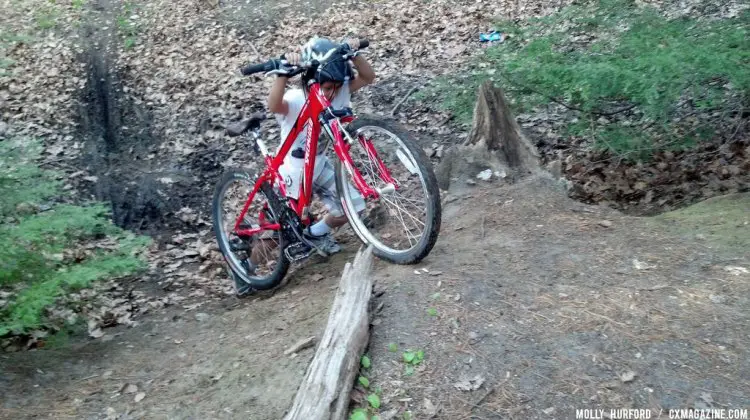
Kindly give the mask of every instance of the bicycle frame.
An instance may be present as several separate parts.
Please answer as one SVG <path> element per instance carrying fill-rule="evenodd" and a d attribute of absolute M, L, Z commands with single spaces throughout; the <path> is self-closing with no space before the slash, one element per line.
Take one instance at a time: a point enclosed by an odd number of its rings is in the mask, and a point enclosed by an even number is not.
<path fill-rule="evenodd" d="M 310 85 L 308 97 L 299 114 L 291 131 L 283 142 L 276 156 L 269 153 L 261 138 L 256 139 L 264 156 L 265 170 L 258 178 L 242 210 L 235 223 L 234 230 L 239 236 L 250 236 L 265 230 L 281 230 L 280 224 L 267 222 L 262 211 L 259 220 L 260 226 L 243 229 L 239 227 L 263 182 L 268 181 L 271 186 L 278 182 L 282 199 L 286 198 L 286 185 L 279 170 L 300 132 L 306 128 L 306 135 L 303 177 L 299 199 L 289 199 L 289 207 L 298 215 L 305 225 L 310 224 L 310 218 L 304 216 L 307 207 L 311 204 L 315 158 L 317 154 L 318 140 L 324 126 L 333 143 L 333 149 L 341 161 L 353 176 L 355 186 L 365 199 L 376 198 L 388 188 L 378 189 L 369 186 L 362 175 L 353 164 L 349 151 L 351 147 L 350 136 L 344 136 L 341 122 L 348 123 L 354 120 L 355 116 L 333 117 L 330 101 L 320 92 L 320 84 L 316 82 Z M 381 178 L 395 189 L 398 187 L 369 140 L 362 136 L 358 136 L 369 157 L 376 162 Z"/>

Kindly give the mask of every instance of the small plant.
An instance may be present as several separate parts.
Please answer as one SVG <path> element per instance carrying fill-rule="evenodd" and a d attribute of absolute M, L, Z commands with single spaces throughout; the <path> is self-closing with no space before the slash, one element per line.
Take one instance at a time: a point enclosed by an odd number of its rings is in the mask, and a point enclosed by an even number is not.
<path fill-rule="evenodd" d="M 131 2 L 125 2 L 123 8 L 123 13 L 116 18 L 119 31 L 124 38 L 124 47 L 127 49 L 133 48 L 137 43 L 138 35 L 141 29 L 139 24 L 133 18 L 138 6 Z"/>
<path fill-rule="evenodd" d="M 388 348 L 390 352 L 397 352 L 398 350 L 398 345 L 395 343 L 390 343 Z"/>
<path fill-rule="evenodd" d="M 371 363 L 370 359 L 367 355 L 363 355 L 361 358 L 361 365 L 364 369 L 368 369 L 371 367 Z"/>
<path fill-rule="evenodd" d="M 353 411 L 349 417 L 349 420 L 369 420 L 369 415 L 367 410 L 363 408 L 358 408 L 354 410 Z"/>
<path fill-rule="evenodd" d="M 433 317 L 438 315 L 437 309 L 433 307 L 429 307 L 431 308 L 428 308 L 426 312 L 427 312 L 428 315 L 433 316 Z"/>
<path fill-rule="evenodd" d="M 349 417 L 350 420 L 370 420 L 379 419 L 377 412 L 381 405 L 380 396 L 382 390 L 379 386 L 375 386 L 373 390 L 370 381 L 364 374 L 360 374 L 357 381 L 362 387 L 371 391 L 366 398 L 367 402 L 367 406 L 354 409 L 351 413 Z M 371 360 L 367 355 L 363 355 L 360 360 L 361 369 L 369 369 L 371 366 Z"/>
<path fill-rule="evenodd" d="M 368 395 L 367 400 L 370 405 L 373 409 L 379 409 L 380 407 L 380 399 L 378 395 L 374 393 Z"/>
<path fill-rule="evenodd" d="M 50 29 L 56 26 L 56 22 L 58 14 L 56 10 L 51 8 L 44 8 L 46 9 L 37 10 L 35 13 L 35 18 L 37 25 L 39 29 L 44 30 Z"/>
<path fill-rule="evenodd" d="M 403 353 L 403 360 L 405 364 L 405 375 L 410 376 L 414 374 L 415 368 L 417 365 L 421 364 L 424 359 L 424 351 L 421 350 L 415 351 L 408 350 Z"/>

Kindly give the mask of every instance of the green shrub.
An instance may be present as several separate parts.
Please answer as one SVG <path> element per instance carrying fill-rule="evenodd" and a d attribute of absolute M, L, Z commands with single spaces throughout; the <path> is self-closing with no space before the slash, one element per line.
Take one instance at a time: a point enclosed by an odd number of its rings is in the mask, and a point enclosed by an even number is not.
<path fill-rule="evenodd" d="M 461 122 L 470 122 L 477 87 L 483 80 L 495 79 L 506 90 L 515 112 L 527 111 L 538 106 L 556 102 L 579 114 L 579 122 L 570 126 L 566 134 L 594 138 L 594 146 L 619 154 L 644 151 L 648 154 L 661 148 L 690 146 L 715 135 L 717 119 L 694 117 L 714 113 L 727 115 L 747 103 L 750 95 L 750 10 L 736 18 L 712 21 L 687 18 L 668 20 L 652 9 L 634 6 L 631 1 L 609 0 L 592 4 L 571 6 L 553 15 L 519 24 L 504 22 L 498 26 L 512 35 L 506 42 L 488 49 L 483 60 L 464 79 L 443 79 L 440 87 L 445 89 L 444 105 L 455 113 Z"/>
<path fill-rule="evenodd" d="M 82 206 L 44 202 L 61 195 L 61 184 L 54 172 L 41 169 L 35 164 L 41 150 L 38 142 L 14 139 L 0 143 L 0 193 L 3 197 L 0 213 L 0 286 L 14 292 L 9 303 L 0 310 L 0 336 L 10 333 L 21 333 L 33 329 L 46 327 L 45 308 L 54 303 L 59 296 L 69 291 L 89 286 L 93 281 L 132 274 L 145 267 L 145 262 L 138 254 L 150 241 L 119 228 L 109 221 L 109 211 L 103 203 L 92 203 Z M 91 243 L 102 245 L 96 249 L 74 253 Z"/>

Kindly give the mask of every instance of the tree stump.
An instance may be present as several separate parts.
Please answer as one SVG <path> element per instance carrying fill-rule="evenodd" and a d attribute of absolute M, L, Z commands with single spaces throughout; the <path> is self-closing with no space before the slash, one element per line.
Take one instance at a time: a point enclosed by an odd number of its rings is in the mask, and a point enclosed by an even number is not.
<path fill-rule="evenodd" d="M 448 150 L 445 157 L 437 167 L 436 173 L 441 189 L 448 190 L 452 180 L 457 178 L 467 180 L 476 176 L 479 172 L 489 169 L 494 173 L 498 173 L 512 179 L 535 173 L 539 170 L 539 154 L 535 147 L 523 134 L 507 104 L 504 94 L 500 88 L 494 86 L 490 80 L 480 86 L 474 111 L 472 130 L 466 141 L 461 145 Z"/>
<path fill-rule="evenodd" d="M 369 340 L 369 320 L 368 311 L 373 282 L 370 271 L 372 263 L 372 249 L 370 245 L 364 252 L 360 250 L 355 257 L 353 264 L 347 263 L 344 269 L 338 290 L 331 309 L 327 325 L 320 341 L 315 355 L 297 392 L 292 406 L 284 420 L 300 419 L 309 420 L 345 419 L 348 407 L 354 380 L 359 370 L 360 358 Z"/>

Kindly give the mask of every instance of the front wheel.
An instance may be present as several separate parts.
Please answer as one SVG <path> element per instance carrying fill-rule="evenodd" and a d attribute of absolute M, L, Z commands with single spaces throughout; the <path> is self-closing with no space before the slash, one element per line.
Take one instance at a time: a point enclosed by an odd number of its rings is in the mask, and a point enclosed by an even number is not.
<path fill-rule="evenodd" d="M 424 152 L 408 132 L 396 123 L 372 117 L 360 117 L 346 128 L 353 140 L 349 152 L 355 168 L 360 172 L 368 186 L 382 190 L 389 184 L 395 185 L 395 189 L 386 188 L 377 199 L 367 199 L 364 210 L 358 212 L 357 202 L 362 203 L 347 168 L 339 159 L 336 164 L 336 185 L 345 212 L 353 229 L 362 242 L 373 245 L 375 255 L 390 262 L 398 264 L 416 264 L 429 254 L 437 240 L 441 223 L 441 210 L 439 190 L 432 166 Z"/>

